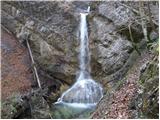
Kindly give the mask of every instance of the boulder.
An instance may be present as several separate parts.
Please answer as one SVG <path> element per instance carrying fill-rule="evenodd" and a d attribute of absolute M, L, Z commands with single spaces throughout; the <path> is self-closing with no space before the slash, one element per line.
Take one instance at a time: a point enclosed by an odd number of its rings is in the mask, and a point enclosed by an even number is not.
<path fill-rule="evenodd" d="M 94 18 L 93 16 L 93 21 L 91 22 L 90 31 L 90 40 L 92 41 L 90 45 L 91 51 L 91 60 L 95 60 L 94 66 L 91 62 L 92 69 L 91 69 L 94 74 L 96 74 L 97 78 L 93 78 L 96 79 L 104 81 L 103 83 L 104 85 L 105 81 L 115 80 L 117 81 L 122 78 L 122 77 L 129 67 L 129 66 L 133 63 L 128 61 L 130 61 L 130 57 L 133 51 L 134 50 L 131 42 L 124 36 L 123 36 L 116 32 L 116 28 L 112 22 L 104 18 L 99 16 L 95 16 Z M 121 71 L 121 77 L 118 77 L 120 74 L 116 72 Z M 108 77 L 111 76 L 113 77 Z"/>

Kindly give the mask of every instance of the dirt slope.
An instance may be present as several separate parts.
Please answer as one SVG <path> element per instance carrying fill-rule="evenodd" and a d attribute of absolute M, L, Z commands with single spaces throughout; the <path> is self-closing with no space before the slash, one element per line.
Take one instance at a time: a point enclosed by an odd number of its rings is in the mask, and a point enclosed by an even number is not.
<path fill-rule="evenodd" d="M 129 106 L 131 102 L 131 101 L 137 93 L 137 87 L 138 87 L 136 83 L 139 77 L 141 68 L 143 65 L 145 63 L 150 60 L 154 56 L 146 52 L 144 52 L 137 60 L 133 66 L 128 72 L 126 77 L 126 81 L 119 90 L 118 90 L 113 94 L 111 98 L 108 99 L 107 97 L 102 100 L 99 105 L 96 111 L 93 113 L 92 118 L 97 119 L 104 119 L 108 118 L 117 119 L 127 119 L 131 118 L 132 114 L 132 112 L 134 111 L 130 110 Z M 110 101 L 112 102 L 109 102 Z"/>
<path fill-rule="evenodd" d="M 31 89 L 31 82 L 33 78 L 30 64 L 30 60 L 28 52 L 26 48 L 16 40 L 13 36 L 2 29 L 1 34 L 1 73 L 1 78 L 2 96 L 2 100 L 6 99 L 6 98 L 15 94 L 23 93 L 23 94 L 27 92 Z"/>

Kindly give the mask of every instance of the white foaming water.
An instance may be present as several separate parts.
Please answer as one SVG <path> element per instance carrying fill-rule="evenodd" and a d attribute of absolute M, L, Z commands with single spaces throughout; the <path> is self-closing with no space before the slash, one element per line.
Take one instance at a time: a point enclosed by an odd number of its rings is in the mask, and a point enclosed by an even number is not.
<path fill-rule="evenodd" d="M 79 54 L 80 71 L 79 76 L 75 84 L 69 89 L 62 94 L 62 95 L 55 104 L 60 103 L 62 103 L 66 105 L 78 107 L 86 107 L 95 106 L 103 96 L 102 88 L 100 84 L 97 83 L 93 80 L 92 79 L 90 75 L 90 61 L 89 44 L 88 35 L 87 22 L 86 18 L 90 9 L 90 7 L 89 6 L 86 13 L 80 13 L 81 17 L 80 28 L 80 56 Z"/>
<path fill-rule="evenodd" d="M 87 26 L 86 15 L 87 17 L 88 13 L 80 13 L 81 17 L 80 30 L 80 41 L 81 39 L 80 44 L 80 53 L 79 57 L 80 65 L 80 74 L 78 80 L 81 80 L 87 78 L 85 77 L 90 78 L 90 59 L 89 50 L 88 35 L 88 31 Z"/>

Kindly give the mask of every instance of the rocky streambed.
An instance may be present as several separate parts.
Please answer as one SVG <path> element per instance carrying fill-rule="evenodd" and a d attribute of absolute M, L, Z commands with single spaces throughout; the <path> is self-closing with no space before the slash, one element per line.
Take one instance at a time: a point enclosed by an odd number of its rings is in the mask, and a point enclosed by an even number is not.
<path fill-rule="evenodd" d="M 63 2 L 52 1 L 46 2 L 30 1 L 26 2 L 20 1 L 2 1 L 1 15 L 2 19 L 1 24 L 5 28 L 12 33 L 10 35 L 2 30 L 2 45 L 1 43 L 2 58 L 2 118 L 59 118 L 68 118 L 83 118 L 83 112 L 79 109 L 80 114 L 73 116 L 68 116 L 75 110 L 67 111 L 69 108 L 60 107 L 63 109 L 57 109 L 61 112 L 53 113 L 54 109 L 53 105 L 64 91 L 74 84 L 78 73 L 75 72 L 79 70 L 78 60 L 79 48 L 80 43 L 79 36 L 79 12 L 86 8 L 89 4 L 91 11 L 87 18 L 89 30 L 89 46 L 91 54 L 91 75 L 97 82 L 102 84 L 104 91 L 104 97 L 92 114 L 88 111 L 84 117 L 97 118 L 158 118 L 158 86 L 157 82 L 158 78 L 158 41 L 158 11 L 159 7 L 157 1 L 149 2 L 142 2 L 144 6 L 143 11 L 146 16 L 144 24 L 145 26 L 146 24 L 148 40 L 146 40 L 142 29 L 141 16 L 139 10 L 140 2 L 99 2 L 101 1 L 93 2 L 92 1 L 84 2 L 77 1 L 69 2 L 61 1 Z M 32 66 L 24 39 L 28 38 L 36 64 Z M 37 83 L 32 70 L 33 66 L 36 66 L 39 74 L 42 89 L 38 88 Z M 117 99 L 121 99 L 124 103 L 123 105 L 116 103 Z M 139 72 L 134 72 L 138 74 L 133 75 L 134 68 L 136 65 Z M 145 58 L 151 58 L 142 63 L 144 54 Z M 114 107 L 117 111 L 116 116 L 113 116 Z M 102 117 L 97 114 L 103 111 Z M 130 115 L 130 107 L 134 109 Z M 136 79 L 132 79 L 132 75 L 137 77 Z M 66 114 L 59 114 L 63 112 L 67 110 Z M 148 19 L 150 13 L 152 20 Z M 129 83 L 132 80 L 133 85 Z M 131 72 L 131 76 L 127 75 Z M 133 89 L 134 94 L 131 93 Z"/>

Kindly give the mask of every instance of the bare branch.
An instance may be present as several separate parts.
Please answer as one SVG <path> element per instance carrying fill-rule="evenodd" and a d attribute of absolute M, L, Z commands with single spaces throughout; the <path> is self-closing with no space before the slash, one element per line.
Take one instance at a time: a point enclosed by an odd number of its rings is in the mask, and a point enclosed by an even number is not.
<path fill-rule="evenodd" d="M 37 70 L 35 66 L 35 64 L 32 53 L 28 40 L 28 38 L 26 41 L 29 52 L 29 56 L 30 55 L 33 66 L 34 71 L 37 82 L 40 89 L 41 89 L 40 79 L 39 78 Z"/>

